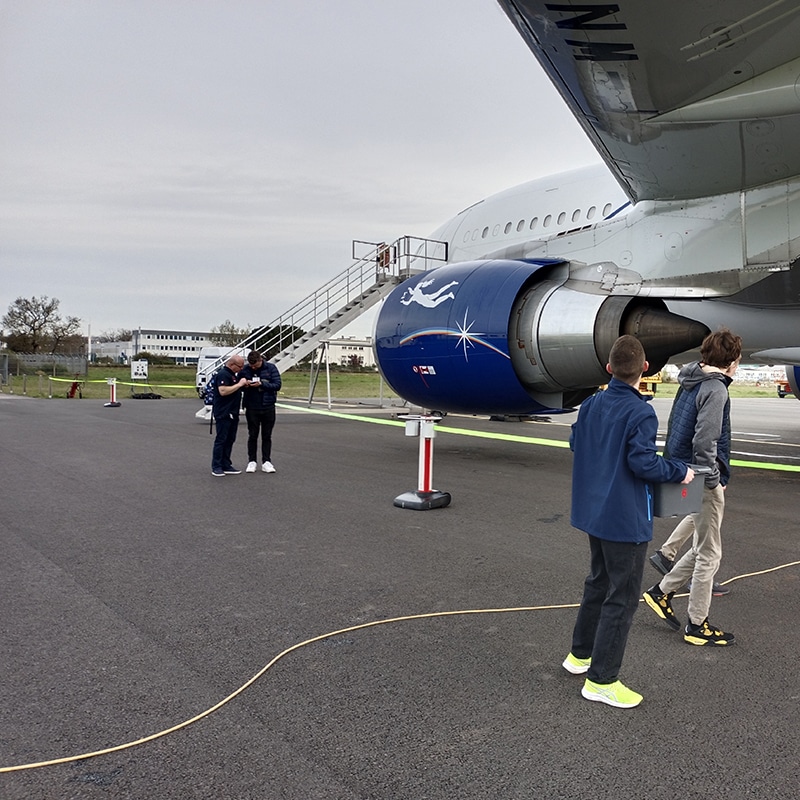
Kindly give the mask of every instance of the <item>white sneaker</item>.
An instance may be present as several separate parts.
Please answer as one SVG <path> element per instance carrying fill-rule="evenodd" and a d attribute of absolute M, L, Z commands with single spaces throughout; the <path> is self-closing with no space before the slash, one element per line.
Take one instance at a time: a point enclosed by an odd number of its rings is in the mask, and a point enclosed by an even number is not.
<path fill-rule="evenodd" d="M 248 463 L 245 471 L 248 473 L 255 473 L 257 469 L 257 462 L 253 461 L 252 461 Z"/>
<path fill-rule="evenodd" d="M 265 461 L 262 466 L 262 471 L 266 473 L 275 473 L 276 469 L 270 461 Z"/>

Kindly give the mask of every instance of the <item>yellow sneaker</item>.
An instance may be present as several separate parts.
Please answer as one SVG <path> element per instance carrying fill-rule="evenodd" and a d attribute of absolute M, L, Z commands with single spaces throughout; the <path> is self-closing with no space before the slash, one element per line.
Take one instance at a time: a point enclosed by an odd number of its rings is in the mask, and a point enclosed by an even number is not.
<path fill-rule="evenodd" d="M 591 663 L 591 657 L 583 659 L 576 657 L 570 652 L 562 663 L 563 668 L 572 674 L 583 674 L 587 672 Z"/>
<path fill-rule="evenodd" d="M 581 691 L 582 696 L 589 700 L 600 702 L 619 708 L 631 708 L 637 706 L 642 701 L 643 697 L 630 689 L 619 681 L 608 684 L 598 684 L 587 679 Z"/>
<path fill-rule="evenodd" d="M 709 644 L 716 646 L 726 646 L 734 643 L 735 637 L 733 633 L 725 632 L 712 626 L 707 618 L 699 625 L 695 625 L 690 622 L 687 624 L 684 633 L 684 640 L 688 643 L 701 646 Z"/>

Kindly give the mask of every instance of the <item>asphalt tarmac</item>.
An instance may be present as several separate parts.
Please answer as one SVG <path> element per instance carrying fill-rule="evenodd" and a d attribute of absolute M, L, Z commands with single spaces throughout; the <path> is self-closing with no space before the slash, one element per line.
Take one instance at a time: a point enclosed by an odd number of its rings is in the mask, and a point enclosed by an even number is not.
<path fill-rule="evenodd" d="M 635 618 L 620 678 L 645 697 L 635 710 L 616 709 L 580 698 L 581 679 L 562 670 L 588 561 L 586 537 L 569 526 L 571 455 L 566 445 L 571 417 L 535 422 L 446 417 L 434 443 L 434 487 L 453 495 L 448 508 L 419 511 L 394 507 L 393 498 L 417 487 L 418 439 L 406 437 L 393 409 L 335 405 L 333 415 L 280 407 L 272 455 L 278 473 L 211 477 L 209 427 L 195 419 L 196 401 L 124 399 L 117 409 L 96 401 L 37 400 L 0 394 L 2 488 L 0 795 L 5 800 L 79 798 L 212 798 L 308 800 L 506 798 L 786 798 L 795 792 L 798 757 L 797 621 L 800 614 L 800 549 L 797 544 L 800 407 L 794 400 L 733 401 L 738 458 L 795 467 L 795 471 L 737 466 L 727 495 L 721 580 L 731 580 L 732 594 L 712 601 L 711 622 L 737 634 L 735 646 L 714 649 L 688 645 L 642 604 Z M 656 520 L 655 541 L 664 541 L 676 520 Z M 235 450 L 236 464 L 245 467 L 244 423 Z M 669 401 L 656 400 L 659 417 L 669 412 Z M 647 564 L 644 588 L 659 577 Z M 687 599 L 678 598 L 675 611 L 683 618 Z"/>

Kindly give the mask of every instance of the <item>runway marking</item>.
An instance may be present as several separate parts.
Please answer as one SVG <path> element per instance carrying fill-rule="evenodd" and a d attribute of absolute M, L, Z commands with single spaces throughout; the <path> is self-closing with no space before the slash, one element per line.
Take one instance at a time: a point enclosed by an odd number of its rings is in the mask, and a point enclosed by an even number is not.
<path fill-rule="evenodd" d="M 98 756 L 111 754 L 153 741 L 183 729 L 209 716 L 236 698 L 263 676 L 271 667 L 288 654 L 308 645 L 337 636 L 369 628 L 398 622 L 454 616 L 568 609 L 578 608 L 581 603 L 569 603 L 532 606 L 432 612 L 409 615 L 373 621 L 325 633 L 305 640 L 287 648 L 276 656 L 238 688 L 216 704 L 193 717 L 169 728 L 130 742 L 83 754 L 19 765 L 0 767 L 0 773 L 14 772 L 74 762 Z M 800 565 L 799 560 L 769 568 L 733 577 L 723 582 L 723 585 L 748 577 L 753 577 Z M 677 596 L 686 596 L 685 592 Z"/>
<path fill-rule="evenodd" d="M 490 439 L 559 448 L 569 448 L 569 442 L 521 435 L 482 431 L 478 431 L 438 424 L 435 429 L 440 432 L 486 439 Z M 277 406 L 288 410 L 299 411 L 342 419 L 401 427 L 405 425 L 404 421 L 370 417 L 356 414 L 303 407 L 281 403 L 276 403 Z M 730 465 L 742 468 L 800 473 L 800 465 L 732 459 Z M 743 453 L 757 458 L 760 454 Z M 764 454 L 764 458 L 770 457 Z"/>
<path fill-rule="evenodd" d="M 744 451 L 732 451 L 740 456 L 759 457 L 768 457 L 759 453 L 751 453 Z M 760 464 L 764 462 L 741 462 L 732 458 L 731 463 L 735 465 L 741 465 L 747 463 L 753 463 Z M 783 458 L 793 461 L 800 461 L 800 456 L 783 456 Z M 774 465 L 776 469 L 782 465 Z"/>

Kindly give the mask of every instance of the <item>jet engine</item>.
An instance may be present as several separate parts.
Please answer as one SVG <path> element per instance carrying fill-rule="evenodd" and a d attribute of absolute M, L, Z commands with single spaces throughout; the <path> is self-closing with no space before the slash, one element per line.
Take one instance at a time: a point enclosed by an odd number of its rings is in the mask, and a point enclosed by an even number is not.
<path fill-rule="evenodd" d="M 611 346 L 619 335 L 630 332 L 642 341 L 653 373 L 661 369 L 670 356 L 696 347 L 709 331 L 704 324 L 670 313 L 659 300 L 576 291 L 553 275 L 554 262 L 498 261 L 464 262 L 448 265 L 409 278 L 388 296 L 376 320 L 374 342 L 377 363 L 387 383 L 403 398 L 422 408 L 463 413 L 520 415 L 558 410 L 575 405 L 609 379 L 605 367 Z"/>

